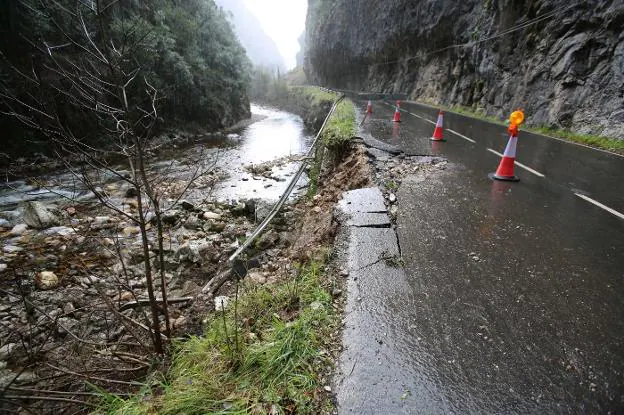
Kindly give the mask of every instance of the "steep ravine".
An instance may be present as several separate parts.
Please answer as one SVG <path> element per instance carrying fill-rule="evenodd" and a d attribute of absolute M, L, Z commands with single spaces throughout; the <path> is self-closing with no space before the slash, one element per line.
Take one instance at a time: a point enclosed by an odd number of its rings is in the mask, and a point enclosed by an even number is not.
<path fill-rule="evenodd" d="M 468 106 L 485 109 L 488 114 L 503 116 L 519 105 L 527 110 L 530 124 L 562 127 L 582 133 L 592 133 L 624 139 L 624 0 L 597 0 L 566 2 L 551 0 L 467 0 L 460 2 L 445 0 L 390 0 L 382 2 L 367 0 L 308 0 L 306 73 L 313 82 L 327 86 L 364 91 L 408 93 L 411 98 L 436 103 Z M 539 18 L 536 23 L 501 36 L 499 34 Z"/>

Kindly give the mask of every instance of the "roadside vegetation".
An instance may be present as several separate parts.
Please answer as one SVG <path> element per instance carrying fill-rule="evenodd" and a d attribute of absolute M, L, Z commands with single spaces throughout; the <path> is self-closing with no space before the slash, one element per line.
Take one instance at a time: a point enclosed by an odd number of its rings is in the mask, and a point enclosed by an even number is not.
<path fill-rule="evenodd" d="M 108 87 L 119 81 L 110 73 L 121 72 L 133 81 L 124 87 L 129 107 L 145 104 L 144 89 L 157 90 L 158 123 L 155 130 L 190 124 L 209 129 L 223 128 L 249 116 L 250 62 L 238 41 L 224 11 L 211 1 L 187 0 L 178 4 L 163 0 L 112 2 L 69 0 L 21 0 L 1 3 L 0 12 L 0 126 L 5 133 L 0 139 L 5 153 L 22 156 L 40 152 L 55 156 L 54 140 L 43 130 L 34 124 L 41 123 L 34 114 L 41 110 L 46 118 L 58 116 L 65 129 L 71 129 L 81 140 L 100 147 L 115 145 L 107 133 L 110 129 L 102 120 L 108 121 L 105 111 L 111 106 L 115 107 L 118 88 Z M 80 93 L 99 102 L 98 110 L 86 111 L 75 102 Z M 94 91 L 84 89 L 80 82 L 92 82 L 99 84 Z M 78 69 L 83 73 L 77 80 L 69 79 Z M 96 51 L 85 50 L 86 45 Z"/>
<path fill-rule="evenodd" d="M 333 283 L 325 274 L 325 264 L 328 259 L 328 250 L 321 250 L 314 260 L 305 265 L 295 267 L 294 274 L 288 281 L 259 287 L 241 283 L 238 296 L 222 311 L 218 311 L 205 319 L 205 335 L 180 341 L 176 344 L 171 369 L 162 379 L 154 379 L 151 387 L 129 400 L 105 394 L 98 414 L 246 414 L 331 413 L 331 403 L 327 398 L 323 376 L 332 365 L 328 342 L 339 328 L 340 319 L 334 308 L 332 295 Z"/>
<path fill-rule="evenodd" d="M 567 130 L 544 126 L 523 126 L 522 129 L 532 132 L 590 146 L 593 147 L 610 151 L 620 154 L 624 154 L 624 140 L 620 140 L 593 134 L 581 134 L 572 132 Z M 462 106 L 440 106 L 444 109 L 450 111 L 502 125 L 507 125 L 505 120 L 486 114 L 484 110 L 471 108 Z"/>
<path fill-rule="evenodd" d="M 97 413 L 102 414 L 279 414 L 332 414 L 331 390 L 325 377 L 333 369 L 332 345 L 336 343 L 340 329 L 340 317 L 334 296 L 338 283 L 327 268 L 330 249 L 319 247 L 309 260 L 303 260 L 278 282 L 259 286 L 247 281 L 238 282 L 228 304 L 205 316 L 201 335 L 175 341 L 172 347 L 171 365 L 165 373 L 155 372 L 140 393 L 128 399 L 104 392 Z M 344 99 L 338 105 L 321 136 L 321 141 L 310 173 L 311 181 L 309 196 L 316 193 L 321 173 L 327 173 L 346 155 L 350 140 L 356 132 L 354 104 Z M 312 87 L 290 87 L 287 99 L 297 104 L 312 119 L 324 120 L 329 110 L 339 95 Z"/>
<path fill-rule="evenodd" d="M 314 162 L 309 173 L 310 183 L 308 195 L 312 196 L 316 194 L 319 182 L 319 178 L 324 167 L 330 168 L 340 162 L 348 151 L 352 139 L 356 133 L 355 107 L 351 100 L 344 99 L 337 106 L 324 129 L 320 138 L 321 142 L 317 149 Z M 308 113 L 318 114 L 316 124 L 322 123 L 333 103 L 339 98 L 338 94 L 325 91 L 315 87 L 290 87 L 290 99 L 304 100 L 304 105 L 311 109 Z"/>
<path fill-rule="evenodd" d="M 176 137 L 161 134 L 161 130 L 178 122 L 201 122 L 205 128 L 226 126 L 249 114 L 247 58 L 228 23 L 225 13 L 212 2 L 191 0 L 178 7 L 165 1 L 103 2 L 72 0 L 24 1 L 0 5 L 0 22 L 12 21 L 14 30 L 0 41 L 0 124 L 7 140 L 19 146 L 4 145 L 0 165 L 7 163 L 6 177 L 13 175 L 10 154 L 35 151 L 38 147 L 14 132 L 28 128 L 65 172 L 63 179 L 20 176 L 40 192 L 59 196 L 55 201 L 20 199 L 26 201 L 12 221 L 2 218 L 2 242 L 21 244 L 9 252 L 3 249 L 0 285 L 1 303 L 10 304 L 3 318 L 0 364 L 0 412 L 73 413 L 92 404 L 93 388 L 131 394 L 149 372 L 168 364 L 171 339 L 187 325 L 174 304 L 189 304 L 195 298 L 174 293 L 186 262 L 184 251 L 171 236 L 171 226 L 180 223 L 181 210 L 195 210 L 195 206 L 181 197 L 197 184 L 212 188 L 216 157 L 207 156 L 201 147 L 181 179 L 175 176 L 174 162 L 159 170 L 154 154 Z M 58 181 L 71 191 L 56 192 Z M 58 234 L 64 238 L 51 242 L 47 235 Z M 194 229 L 203 227 L 196 212 Z"/>
<path fill-rule="evenodd" d="M 278 71 L 273 73 L 265 68 L 256 68 L 255 74 L 252 81 L 252 98 L 257 101 L 280 107 L 299 114 L 303 117 L 306 127 L 315 132 L 319 130 L 333 104 L 340 96 L 336 93 L 310 86 L 291 85 L 292 79 L 298 79 L 296 70 L 283 77 Z M 324 166 L 329 167 L 338 163 L 345 155 L 350 145 L 350 141 L 356 133 L 355 108 L 351 100 L 345 99 L 339 103 L 321 136 L 321 144 L 316 151 L 315 160 L 309 173 L 310 183 L 308 195 L 312 196 L 316 193 L 320 174 Z"/>
<path fill-rule="evenodd" d="M 527 130 L 537 133 L 558 138 L 606 150 L 620 154 L 624 154 L 624 140 L 620 140 L 596 135 L 580 134 L 574 133 L 566 130 L 547 127 L 528 127 Z"/>
<path fill-rule="evenodd" d="M 349 145 L 350 141 L 356 134 L 355 109 L 353 104 L 350 100 L 346 99 L 339 103 L 334 113 L 328 123 L 321 136 L 325 147 L 336 156 L 340 157 Z"/>

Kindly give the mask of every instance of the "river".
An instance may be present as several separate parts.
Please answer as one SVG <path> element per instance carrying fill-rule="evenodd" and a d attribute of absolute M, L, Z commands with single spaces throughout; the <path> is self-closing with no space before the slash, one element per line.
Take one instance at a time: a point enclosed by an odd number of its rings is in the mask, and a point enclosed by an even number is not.
<path fill-rule="evenodd" d="M 277 200 L 287 186 L 289 179 L 298 167 L 298 161 L 308 149 L 313 137 L 305 130 L 302 119 L 293 114 L 273 108 L 252 104 L 252 113 L 259 121 L 232 132 L 183 149 L 171 150 L 150 162 L 150 169 L 167 177 L 188 178 L 199 164 L 206 171 L 211 171 L 215 179 L 210 189 L 205 186 L 191 187 L 185 197 L 191 200 L 213 199 L 232 202 L 245 199 Z M 3 183 L 0 187 L 0 226 L 11 226 L 18 222 L 20 217 L 19 204 L 28 201 L 43 201 L 47 203 L 76 202 L 94 199 L 94 195 L 83 186 L 73 173 L 67 171 L 40 176 L 37 180 L 23 179 Z M 122 204 L 123 194 L 113 190 L 123 188 L 123 183 L 111 174 L 101 173 L 101 186 L 109 192 L 113 201 Z M 252 174 L 246 166 L 268 163 L 276 161 L 270 172 L 263 174 Z M 128 173 L 127 167 L 120 165 L 115 167 L 116 172 Z M 303 178 L 301 186 L 306 185 Z"/>

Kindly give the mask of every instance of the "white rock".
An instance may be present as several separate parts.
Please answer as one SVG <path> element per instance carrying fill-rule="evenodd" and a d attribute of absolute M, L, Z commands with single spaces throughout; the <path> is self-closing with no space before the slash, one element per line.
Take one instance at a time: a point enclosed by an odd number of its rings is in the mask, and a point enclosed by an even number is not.
<path fill-rule="evenodd" d="M 39 202 L 31 201 L 24 204 L 23 221 L 30 227 L 36 229 L 43 229 L 60 224 L 60 219 L 58 214 L 50 208 Z"/>
<path fill-rule="evenodd" d="M 85 276 L 80 279 L 80 282 L 88 286 L 102 284 L 104 281 L 102 279 L 92 275 L 88 275 L 90 276 Z"/>
<path fill-rule="evenodd" d="M 124 236 L 131 236 L 136 235 L 140 233 L 140 228 L 137 226 L 128 226 L 123 229 L 122 232 Z"/>
<path fill-rule="evenodd" d="M 27 371 L 23 371 L 14 381 L 18 384 L 24 384 L 31 383 L 37 380 L 38 379 L 37 375 L 33 372 Z"/>
<path fill-rule="evenodd" d="M 59 282 L 58 278 L 54 272 L 48 271 L 44 271 L 37 274 L 35 278 L 35 283 L 38 288 L 42 290 L 50 290 L 55 288 L 58 286 Z"/>
<path fill-rule="evenodd" d="M 0 263 L 0 272 L 5 271 L 8 267 L 8 265 L 4 263 Z"/>
<path fill-rule="evenodd" d="M 222 217 L 222 215 L 212 212 L 204 212 L 203 217 L 206 220 L 220 220 Z"/>
<path fill-rule="evenodd" d="M 316 301 L 310 304 L 310 308 L 313 310 L 318 310 L 323 308 L 324 307 L 322 303 L 320 301 Z"/>
<path fill-rule="evenodd" d="M 205 240 L 194 240 L 188 241 L 181 246 L 176 253 L 176 257 L 181 261 L 187 260 L 194 263 L 200 263 L 205 259 L 205 254 L 208 250 L 212 248 L 212 243 L 207 241 Z"/>
<path fill-rule="evenodd" d="M 10 235 L 16 236 L 20 236 L 28 229 L 28 225 L 24 224 L 17 224 L 12 229 L 11 228 Z"/>
<path fill-rule="evenodd" d="M 229 297 L 225 296 L 216 296 L 214 300 L 215 307 L 216 311 L 223 311 L 227 308 L 229 301 Z"/>
<path fill-rule="evenodd" d="M 100 228 L 109 223 L 110 221 L 110 217 L 106 216 L 98 216 L 93 219 L 93 221 L 91 225 L 93 228 Z"/>
<path fill-rule="evenodd" d="M 75 310 L 75 309 L 74 305 L 70 302 L 67 302 L 63 308 L 63 313 L 67 315 L 68 315 L 72 314 Z"/>
<path fill-rule="evenodd" d="M 388 198 L 389 202 L 391 203 L 395 203 L 397 199 L 395 194 L 394 193 L 390 193 L 389 197 Z"/>
<path fill-rule="evenodd" d="M 54 235 L 54 234 L 62 236 L 67 236 L 76 232 L 76 230 L 75 229 L 63 226 L 58 226 L 60 227 L 53 227 L 45 230 L 44 233 L 47 235 Z"/>
<path fill-rule="evenodd" d="M 7 245 L 3 247 L 3 252 L 10 254 L 15 253 L 22 251 L 24 250 L 22 249 L 24 248 L 11 245 Z"/>
<path fill-rule="evenodd" d="M 255 284 L 261 285 L 266 283 L 267 282 L 267 278 L 260 272 L 249 272 L 246 278 L 251 282 Z"/>

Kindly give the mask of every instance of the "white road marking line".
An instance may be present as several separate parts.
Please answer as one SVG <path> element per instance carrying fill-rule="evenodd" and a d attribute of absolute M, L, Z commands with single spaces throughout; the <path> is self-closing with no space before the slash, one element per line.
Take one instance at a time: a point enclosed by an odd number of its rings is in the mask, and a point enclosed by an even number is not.
<path fill-rule="evenodd" d="M 448 129 L 446 130 L 468 141 L 476 144 L 476 141 L 451 129 L 446 128 Z"/>
<path fill-rule="evenodd" d="M 620 218 L 620 219 L 624 219 L 624 214 L 621 213 L 585 195 L 577 193 L 575 193 L 575 195 L 582 199 L 587 201 L 599 207 Z"/>
<path fill-rule="evenodd" d="M 515 160 L 515 164 L 524 169 L 534 174 L 539 177 L 543 178 L 546 176 L 545 175 Z M 504 155 L 490 148 L 487 148 L 488 151 L 500 157 L 504 157 L 502 156 Z"/>
<path fill-rule="evenodd" d="M 436 125 L 436 122 L 434 122 L 423 117 L 413 113 L 407 110 L 403 109 L 399 107 L 399 110 L 413 116 L 423 120 L 431 124 Z M 384 103 L 387 105 L 391 107 L 396 107 L 391 104 L 387 103 Z"/>
<path fill-rule="evenodd" d="M 408 114 L 409 114 L 413 116 L 423 120 L 433 125 L 436 125 L 436 122 L 435 122 L 423 117 L 408 111 L 407 110 Z"/>
<path fill-rule="evenodd" d="M 552 136 L 547 134 L 543 134 L 529 131 L 530 133 L 541 136 L 545 137 L 565 143 L 582 147 L 592 150 L 601 152 L 605 153 L 619 157 L 624 157 L 624 155 L 620 154 L 604 149 L 593 147 L 580 143 L 575 142 Z M 415 101 L 407 100 L 402 101 L 409 104 L 418 105 L 435 109 L 439 108 L 425 104 Z M 482 121 L 495 125 L 500 125 L 491 121 L 483 120 Z M 453 114 L 460 115 L 470 118 L 477 119 L 477 118 L 461 114 L 455 113 Z"/>

